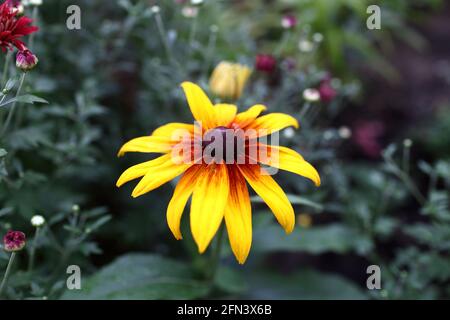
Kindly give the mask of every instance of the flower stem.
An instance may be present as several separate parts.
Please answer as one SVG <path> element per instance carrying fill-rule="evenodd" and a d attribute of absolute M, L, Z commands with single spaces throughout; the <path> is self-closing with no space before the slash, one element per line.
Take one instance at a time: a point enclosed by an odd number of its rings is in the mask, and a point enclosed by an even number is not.
<path fill-rule="evenodd" d="M 37 227 L 35 233 L 34 239 L 31 247 L 29 263 L 28 268 L 28 272 L 31 273 L 33 269 L 34 265 L 35 254 L 36 250 L 36 245 L 39 235 L 40 229 L 41 228 Z"/>
<path fill-rule="evenodd" d="M 291 33 L 288 29 L 283 35 L 282 39 L 280 42 L 279 46 L 274 50 L 274 54 L 275 56 L 279 56 L 283 51 L 289 41 L 291 37 Z"/>
<path fill-rule="evenodd" d="M 15 109 L 17 104 L 17 101 L 14 101 L 13 104 L 10 109 L 4 125 L 2 130 L 0 134 L 0 139 L 3 138 L 4 135 L 7 131 L 11 121 L 14 114 Z M 15 97 L 17 98 L 20 95 L 23 85 L 26 75 L 26 73 L 24 72 L 21 77 L 18 89 L 17 90 Z"/>
<path fill-rule="evenodd" d="M 211 260 L 209 278 L 210 285 L 213 285 L 218 268 L 222 249 L 222 245 L 224 236 L 224 226 L 223 223 L 219 229 L 217 237 L 216 245 L 213 252 L 212 251 Z"/>
<path fill-rule="evenodd" d="M 32 21 L 35 22 L 36 22 L 38 15 L 38 6 L 34 6 L 32 13 Z M 34 39 L 35 33 L 31 33 L 29 37 L 29 49 L 31 50 L 33 49 Z"/>
<path fill-rule="evenodd" d="M 165 29 L 163 21 L 159 12 L 156 12 L 154 16 L 159 34 L 165 50 L 168 58 L 172 63 L 174 61 L 172 53 L 167 39 L 167 35 Z"/>
<path fill-rule="evenodd" d="M 2 88 L 6 85 L 6 83 L 8 76 L 9 66 L 12 56 L 12 52 L 10 51 L 8 51 L 5 58 L 3 70 L 2 76 L 2 80 L 1 84 Z"/>
<path fill-rule="evenodd" d="M 0 286 L 0 296 L 2 295 L 3 291 L 4 288 L 8 280 L 11 270 L 15 258 L 16 252 L 12 252 L 8 263 L 7 268 Z"/>

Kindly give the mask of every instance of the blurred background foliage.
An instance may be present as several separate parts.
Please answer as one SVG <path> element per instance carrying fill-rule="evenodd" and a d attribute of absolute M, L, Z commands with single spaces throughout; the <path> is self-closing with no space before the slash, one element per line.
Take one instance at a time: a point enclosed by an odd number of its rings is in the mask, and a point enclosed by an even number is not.
<path fill-rule="evenodd" d="M 230 298 L 296 299 L 422 299 L 449 298 L 450 260 L 450 207 L 449 90 L 450 72 L 447 47 L 442 49 L 447 60 L 431 56 L 430 21 L 450 17 L 449 8 L 441 1 L 404 1 L 308 0 L 204 1 L 200 6 L 186 1 L 102 1 L 80 0 L 82 30 L 66 29 L 66 9 L 74 1 L 46 0 L 36 11 L 40 31 L 36 34 L 33 50 L 40 59 L 38 67 L 27 75 L 24 92 L 45 99 L 49 103 L 21 104 L 22 120 L 7 133 L 0 146 L 0 231 L 23 230 L 28 236 L 27 252 L 20 253 L 5 294 L 10 298 L 39 299 L 93 299 Z M 130 138 L 145 135 L 164 123 L 193 121 L 179 85 L 184 80 L 194 81 L 208 91 L 208 80 L 214 66 L 223 59 L 254 66 L 257 54 L 272 54 L 278 62 L 272 73 L 255 70 L 238 104 L 240 110 L 258 102 L 267 105 L 270 111 L 288 112 L 299 119 L 302 128 L 296 132 L 285 130 L 280 142 L 301 152 L 321 173 L 323 185 L 317 189 L 303 179 L 280 172 L 277 177 L 295 207 L 298 224 L 291 235 L 286 236 L 266 207 L 255 196 L 253 203 L 254 238 L 248 262 L 238 267 L 227 245 L 214 281 L 207 279 L 209 252 L 200 257 L 193 243 L 185 214 L 183 221 L 184 241 L 175 241 L 166 226 L 165 212 L 175 181 L 137 199 L 130 199 L 132 184 L 118 190 L 114 183 L 124 169 L 149 157 L 139 154 L 117 159 L 116 154 L 121 145 Z M 417 56 L 431 59 L 437 65 L 432 83 L 443 90 L 437 92 L 421 85 L 422 73 L 409 80 L 397 60 Z M 309 102 L 302 93 L 308 88 L 318 88 L 327 80 L 337 94 L 328 101 Z M 82 266 L 82 291 L 65 290 L 66 266 L 70 264 Z M 366 29 L 367 5 L 376 3 L 382 7 L 382 31 Z M 366 268 L 374 263 L 382 269 L 382 290 L 368 290 Z M 33 238 L 34 229 L 28 221 L 34 214 L 41 214 L 48 220 L 37 238 Z M 419 119 L 403 116 L 416 112 L 399 108 L 415 101 L 425 105 Z M 423 88 L 423 100 L 402 94 L 403 102 L 391 94 L 397 90 L 419 91 Z M 281 27 L 282 16 L 295 15 L 298 24 L 288 30 Z M 5 270 L 9 255 L 1 252 L 0 269 Z M 28 268 L 31 250 L 37 250 L 33 269 Z M 11 91 L 15 91 L 15 70 L 11 62 Z M 26 14 L 31 16 L 33 8 L 26 7 Z M 398 108 L 385 107 L 399 101 Z M 406 81 L 417 85 L 405 88 Z"/>

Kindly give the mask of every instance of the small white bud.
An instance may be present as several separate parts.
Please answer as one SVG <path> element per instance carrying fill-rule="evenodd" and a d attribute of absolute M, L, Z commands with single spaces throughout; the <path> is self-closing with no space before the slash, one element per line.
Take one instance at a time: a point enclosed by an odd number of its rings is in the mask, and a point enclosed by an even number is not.
<path fill-rule="evenodd" d="M 319 100 L 320 98 L 320 94 L 318 90 L 313 88 L 308 88 L 303 91 L 303 97 L 306 101 L 311 102 L 315 102 Z"/>
<path fill-rule="evenodd" d="M 324 37 L 323 36 L 321 33 L 315 33 L 313 36 L 313 41 L 318 43 L 322 42 Z"/>
<path fill-rule="evenodd" d="M 344 126 L 340 128 L 339 128 L 338 132 L 339 136 L 343 139 L 349 139 L 352 135 L 352 133 L 351 129 L 345 126 Z"/>
<path fill-rule="evenodd" d="M 156 5 L 151 7 L 151 11 L 155 14 L 156 14 L 160 12 L 160 7 Z"/>
<path fill-rule="evenodd" d="M 410 139 L 405 139 L 403 142 L 404 147 L 408 148 L 412 147 L 413 143 L 414 142 Z"/>
<path fill-rule="evenodd" d="M 294 137 L 295 135 L 295 130 L 293 128 L 289 127 L 290 128 L 285 129 L 283 133 L 286 138 L 290 139 Z"/>
<path fill-rule="evenodd" d="M 31 222 L 32 226 L 37 227 L 37 228 L 40 227 L 45 224 L 45 218 L 43 216 L 39 215 L 36 215 L 31 218 Z"/>
<path fill-rule="evenodd" d="M 301 52 L 311 52 L 314 48 L 314 43 L 308 40 L 300 40 L 298 44 L 298 47 Z"/>

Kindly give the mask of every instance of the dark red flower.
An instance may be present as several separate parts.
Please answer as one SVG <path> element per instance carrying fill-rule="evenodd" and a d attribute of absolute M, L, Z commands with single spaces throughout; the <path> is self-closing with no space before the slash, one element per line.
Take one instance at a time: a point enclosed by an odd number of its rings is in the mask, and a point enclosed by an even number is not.
<path fill-rule="evenodd" d="M 319 87 L 318 91 L 319 91 L 321 101 L 328 103 L 332 101 L 335 97 L 337 94 L 336 90 L 333 88 L 329 82 L 322 82 Z"/>
<path fill-rule="evenodd" d="M 37 31 L 38 27 L 31 25 L 32 19 L 25 16 L 18 18 L 17 15 L 17 11 L 14 6 L 13 2 L 11 0 L 7 0 L 0 5 L 0 46 L 4 52 L 8 49 L 12 50 L 13 46 L 21 50 L 25 50 L 26 48 L 25 44 L 21 40 L 21 38 L 32 33 Z"/>
<path fill-rule="evenodd" d="M 321 81 L 318 89 L 320 96 L 321 101 L 328 103 L 332 101 L 335 97 L 337 95 L 337 91 L 335 90 L 331 84 L 331 80 L 332 80 L 331 74 L 327 73 L 324 76 Z"/>
<path fill-rule="evenodd" d="M 11 230 L 7 232 L 3 239 L 5 252 L 6 251 L 11 252 L 18 251 L 22 250 L 26 243 L 26 237 L 24 233 L 19 231 L 11 231 Z"/>
<path fill-rule="evenodd" d="M 23 71 L 26 72 L 32 69 L 36 66 L 38 62 L 38 58 L 29 50 L 18 51 L 16 58 L 16 66 Z"/>
<path fill-rule="evenodd" d="M 380 156 L 382 149 L 382 147 L 379 141 L 385 131 L 384 125 L 379 121 L 364 121 L 357 123 L 354 129 L 353 140 L 361 149 L 368 157 L 376 158 Z"/>
<path fill-rule="evenodd" d="M 276 59 L 272 55 L 266 54 L 258 54 L 256 57 L 255 68 L 260 71 L 264 72 L 271 73 L 275 70 L 277 63 Z"/>

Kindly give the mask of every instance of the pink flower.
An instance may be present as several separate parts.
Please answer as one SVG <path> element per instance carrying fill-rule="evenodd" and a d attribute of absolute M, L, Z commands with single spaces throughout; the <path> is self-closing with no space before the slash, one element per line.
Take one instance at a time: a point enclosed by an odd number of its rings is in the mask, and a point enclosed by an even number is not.
<path fill-rule="evenodd" d="M 21 40 L 21 38 L 32 33 L 37 31 L 38 27 L 31 25 L 32 21 L 31 19 L 25 16 L 18 18 L 16 13 L 18 13 L 11 0 L 7 0 L 0 5 L 0 46 L 4 52 L 8 49 L 12 50 L 13 46 L 14 46 L 20 50 L 26 49 L 25 44 Z"/>
<path fill-rule="evenodd" d="M 267 54 L 258 54 L 256 57 L 255 68 L 260 71 L 268 73 L 272 73 L 275 69 L 277 64 L 276 58 L 271 55 Z"/>
<path fill-rule="evenodd" d="M 331 86 L 330 82 L 326 81 L 321 83 L 318 90 L 319 90 L 320 98 L 322 102 L 328 103 L 332 101 L 335 97 L 337 94 L 336 90 Z"/>
<path fill-rule="evenodd" d="M 290 29 L 296 26 L 297 22 L 297 18 L 293 15 L 290 14 L 283 16 L 281 22 L 282 27 L 286 29 Z"/>
<path fill-rule="evenodd" d="M 330 73 L 326 73 L 324 77 L 322 79 L 319 85 L 318 91 L 319 91 L 321 101 L 327 103 L 331 102 L 336 96 L 337 95 L 337 91 L 335 90 L 331 84 L 331 82 L 332 78 Z"/>
<path fill-rule="evenodd" d="M 382 147 L 379 141 L 380 137 L 384 134 L 385 128 L 382 122 L 376 121 L 364 121 L 357 124 L 354 129 L 353 139 L 355 143 L 359 146 L 366 155 L 373 158 L 379 157 L 382 151 Z"/>
<path fill-rule="evenodd" d="M 16 66 L 23 71 L 26 72 L 32 69 L 36 66 L 38 62 L 38 58 L 31 51 L 27 49 L 18 52 L 16 58 Z"/>
<path fill-rule="evenodd" d="M 11 230 L 7 232 L 3 239 L 5 251 L 12 252 L 18 251 L 22 250 L 26 243 L 26 237 L 24 233 L 19 231 L 11 231 Z"/>

